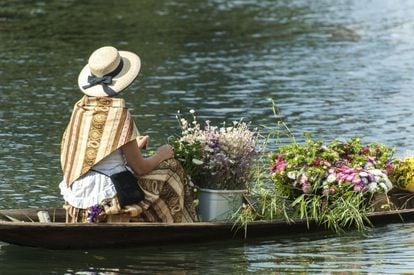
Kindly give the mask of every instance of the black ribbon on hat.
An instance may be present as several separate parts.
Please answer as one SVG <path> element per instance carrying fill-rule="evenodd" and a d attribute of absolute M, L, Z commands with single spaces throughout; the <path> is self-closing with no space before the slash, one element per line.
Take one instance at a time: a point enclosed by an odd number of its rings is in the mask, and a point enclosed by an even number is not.
<path fill-rule="evenodd" d="M 121 71 L 123 67 L 123 61 L 121 58 L 119 64 L 115 70 L 101 77 L 98 77 L 92 74 L 88 76 L 88 80 L 87 80 L 89 84 L 82 86 L 83 89 L 87 89 L 94 86 L 99 84 L 103 86 L 102 87 L 104 91 L 108 96 L 112 96 L 117 95 L 117 92 L 116 92 L 107 85 L 113 84 L 112 83 L 112 78 L 121 72 Z"/>

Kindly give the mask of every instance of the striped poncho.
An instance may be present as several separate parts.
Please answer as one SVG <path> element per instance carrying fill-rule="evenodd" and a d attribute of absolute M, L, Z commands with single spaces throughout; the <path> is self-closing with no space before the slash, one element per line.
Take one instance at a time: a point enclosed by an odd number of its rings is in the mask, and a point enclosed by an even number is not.
<path fill-rule="evenodd" d="M 101 160 L 125 144 L 139 136 L 139 133 L 129 111 L 126 107 L 124 99 L 107 97 L 91 97 L 85 96 L 75 104 L 70 121 L 64 133 L 61 145 L 61 163 L 64 179 L 69 187 L 78 178 L 86 173 L 96 164 Z"/>

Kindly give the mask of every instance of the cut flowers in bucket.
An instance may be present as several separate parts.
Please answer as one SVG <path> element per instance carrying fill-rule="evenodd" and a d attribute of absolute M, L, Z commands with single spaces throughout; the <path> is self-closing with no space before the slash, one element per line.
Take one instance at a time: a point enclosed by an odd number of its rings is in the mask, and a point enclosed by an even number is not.
<path fill-rule="evenodd" d="M 179 160 L 196 185 L 202 188 L 225 190 L 244 190 L 250 178 L 254 158 L 257 154 L 256 145 L 256 132 L 249 129 L 250 124 L 242 121 L 237 121 L 227 124 L 224 122 L 219 126 L 213 125 L 208 119 L 203 126 L 197 120 L 194 110 L 190 110 L 192 117 L 192 121 L 188 121 L 179 114 L 177 116 L 181 130 L 181 134 L 170 141 L 174 148 L 175 158 Z"/>

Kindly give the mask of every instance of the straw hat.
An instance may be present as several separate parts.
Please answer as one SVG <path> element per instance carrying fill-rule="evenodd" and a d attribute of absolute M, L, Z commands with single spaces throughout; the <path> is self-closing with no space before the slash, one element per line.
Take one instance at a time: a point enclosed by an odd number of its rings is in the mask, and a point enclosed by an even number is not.
<path fill-rule="evenodd" d="M 93 52 L 89 58 L 88 63 L 81 71 L 78 78 L 78 85 L 82 92 L 89 96 L 99 97 L 106 96 L 113 96 L 121 92 L 131 84 L 138 75 L 141 65 L 140 58 L 134 53 L 126 51 L 118 51 L 115 47 L 107 46 L 98 49 Z"/>

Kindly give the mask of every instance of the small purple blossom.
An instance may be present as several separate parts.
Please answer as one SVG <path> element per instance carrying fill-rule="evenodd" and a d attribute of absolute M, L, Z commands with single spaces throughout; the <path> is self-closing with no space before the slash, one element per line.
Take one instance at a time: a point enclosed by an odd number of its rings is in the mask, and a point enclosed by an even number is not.
<path fill-rule="evenodd" d="M 385 164 L 385 168 L 386 172 L 387 175 L 391 175 L 394 171 L 394 168 L 392 164 L 392 161 L 388 159 Z"/>
<path fill-rule="evenodd" d="M 210 138 L 210 145 L 209 143 L 210 148 L 215 149 L 221 148 L 220 147 L 219 140 L 216 138 Z"/>
<path fill-rule="evenodd" d="M 92 206 L 88 209 L 88 213 L 87 220 L 92 223 L 92 222 L 96 222 L 96 220 L 100 213 L 102 213 L 104 210 L 102 206 L 98 204 L 93 206 Z"/>
<path fill-rule="evenodd" d="M 355 192 L 359 193 L 367 191 L 369 189 L 361 182 L 354 184 L 353 189 Z"/>
<path fill-rule="evenodd" d="M 340 161 L 336 161 L 334 164 L 334 166 L 339 167 L 344 166 L 346 163 L 342 160 L 338 160 Z"/>

